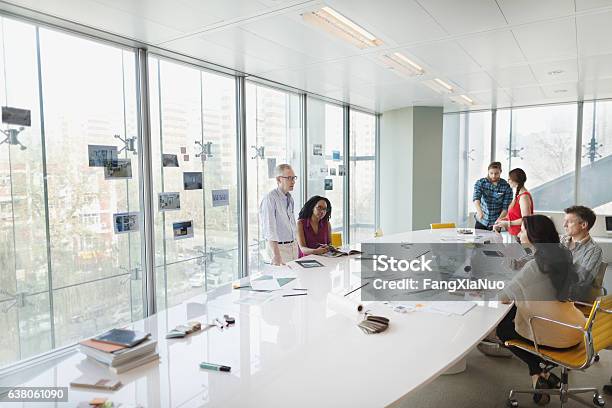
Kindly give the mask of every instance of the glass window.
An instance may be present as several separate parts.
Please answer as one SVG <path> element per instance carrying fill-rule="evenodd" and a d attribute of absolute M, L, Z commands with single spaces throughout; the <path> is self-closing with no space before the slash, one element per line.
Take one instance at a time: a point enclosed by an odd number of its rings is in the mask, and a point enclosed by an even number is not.
<path fill-rule="evenodd" d="M 332 216 L 330 220 L 333 231 L 343 231 L 343 220 L 344 178 L 342 174 L 345 168 L 344 153 L 344 131 L 343 108 L 337 105 L 326 103 L 317 99 L 309 98 L 307 103 L 308 149 L 306 153 L 308 168 L 308 198 L 317 195 L 327 197 L 332 205 Z"/>
<path fill-rule="evenodd" d="M 472 199 L 474 185 L 477 180 L 486 176 L 491 154 L 491 112 L 487 111 L 477 112 L 453 113 L 444 115 L 443 166 L 442 222 L 455 222 L 459 225 L 468 225 L 468 214 L 475 211 Z"/>
<path fill-rule="evenodd" d="M 376 116 L 351 109 L 350 116 L 350 211 L 350 242 L 360 242 L 373 237 L 375 226 L 375 193 L 376 171 L 375 166 L 376 144 Z"/>
<path fill-rule="evenodd" d="M 2 129 L 8 138 L 0 147 L 0 325 L 7 330 L 0 337 L 0 365 L 28 357 L 65 345 L 108 328 L 142 318 L 141 225 L 139 182 L 135 54 L 128 50 L 2 18 L 2 52 L 0 82 L 2 105 L 31 110 L 32 123 L 22 131 L 15 125 L 3 123 Z M 38 70 L 36 30 L 39 30 L 40 69 L 41 79 L 39 84 Z"/>
<path fill-rule="evenodd" d="M 269 262 L 265 249 L 265 243 L 259 232 L 259 205 L 264 195 L 277 186 L 274 170 L 277 165 L 285 163 L 290 164 L 298 177 L 293 194 L 296 218 L 303 204 L 301 194 L 301 183 L 306 181 L 301 173 L 302 135 L 302 121 L 300 97 L 296 94 L 252 83 L 247 81 L 246 90 L 246 126 L 248 154 L 247 172 L 249 259 L 249 265 L 251 272 L 257 270 L 263 262 Z"/>
<path fill-rule="evenodd" d="M 152 160 L 154 172 L 156 273 L 159 308 L 169 307 L 234 279 L 238 276 L 238 234 L 235 82 L 233 78 L 201 70 L 191 66 L 151 57 L 149 62 L 151 103 Z"/>
<path fill-rule="evenodd" d="M 496 159 L 502 162 L 503 170 L 502 177 L 506 179 L 509 171 L 514 168 L 520 167 L 526 172 L 527 178 L 526 188 L 532 193 L 535 211 L 559 211 L 574 203 L 574 190 L 577 104 L 565 104 L 564 105 L 529 107 L 510 110 L 498 110 L 497 115 L 497 128 Z"/>
<path fill-rule="evenodd" d="M 612 170 L 612 101 L 584 102 L 583 117 L 582 150 L 580 180 L 580 195 L 579 204 L 593 208 L 597 214 L 612 214 L 612 193 L 610 188 L 602 188 L 601 180 L 609 180 Z"/>

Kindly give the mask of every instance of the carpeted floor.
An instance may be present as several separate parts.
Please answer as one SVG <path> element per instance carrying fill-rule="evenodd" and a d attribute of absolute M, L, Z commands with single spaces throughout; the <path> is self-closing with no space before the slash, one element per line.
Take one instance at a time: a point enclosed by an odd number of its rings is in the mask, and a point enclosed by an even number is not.
<path fill-rule="evenodd" d="M 454 375 L 441 376 L 432 382 L 413 392 L 393 406 L 401 408 L 504 408 L 510 388 L 528 388 L 532 385 L 526 365 L 516 358 L 498 358 L 488 357 L 482 354 L 478 350 L 474 350 L 468 355 L 466 372 Z M 601 360 L 583 372 L 570 372 L 570 387 L 598 387 L 606 401 L 606 406 L 612 408 L 612 396 L 603 394 L 602 385 L 609 384 L 612 374 L 612 351 L 606 350 L 600 354 Z M 518 395 L 517 399 L 521 407 L 537 407 L 529 395 Z M 612 266 L 609 266 L 605 278 L 604 285 L 607 289 L 608 293 L 612 293 Z M 561 406 L 558 398 L 552 397 L 551 402 L 548 407 L 555 408 Z M 583 407 L 578 402 L 570 401 L 564 406 L 568 408 Z M 591 401 L 593 395 L 583 394 L 584 399 Z M 559 369 L 554 370 L 559 376 Z"/>
<path fill-rule="evenodd" d="M 508 391 L 512 388 L 529 388 L 531 383 L 526 366 L 516 358 L 495 358 L 486 356 L 474 349 L 468 356 L 466 371 L 459 374 L 441 376 L 429 384 L 411 393 L 394 406 L 404 408 L 473 408 L 477 407 L 492 408 L 501 408 L 505 407 Z M 600 361 L 583 372 L 570 372 L 570 386 L 575 387 L 598 386 L 602 392 L 601 387 L 609 382 L 612 375 L 612 351 L 603 351 Z M 521 407 L 537 407 L 528 395 L 519 395 L 517 398 Z M 560 407 L 559 400 L 553 397 L 548 407 Z M 612 396 L 604 395 L 606 406 L 612 407 Z M 571 400 L 565 407 L 570 408 L 583 406 Z M 593 395 L 584 394 L 584 398 L 590 401 Z M 557 374 L 559 369 L 554 369 Z"/>

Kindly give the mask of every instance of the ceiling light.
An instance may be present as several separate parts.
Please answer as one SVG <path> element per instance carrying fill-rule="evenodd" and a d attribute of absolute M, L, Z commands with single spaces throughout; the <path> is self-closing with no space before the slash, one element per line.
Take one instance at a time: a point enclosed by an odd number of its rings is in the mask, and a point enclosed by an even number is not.
<path fill-rule="evenodd" d="M 549 71 L 547 74 L 552 76 L 553 75 L 558 75 L 563 73 L 565 71 L 561 70 L 551 70 L 553 71 Z"/>
<path fill-rule="evenodd" d="M 452 102 L 463 105 L 468 106 L 470 106 L 475 105 L 475 101 L 471 98 L 466 95 L 461 94 L 463 95 L 454 96 L 450 96 L 449 98 Z"/>
<path fill-rule="evenodd" d="M 324 7 L 320 9 L 302 14 L 303 19 L 310 24 L 317 26 L 332 34 L 345 40 L 360 48 L 374 47 L 382 45 L 382 41 L 378 39 L 372 34 L 335 10 L 329 7 Z"/>
<path fill-rule="evenodd" d="M 424 74 L 424 69 L 420 66 L 399 52 L 394 52 L 396 53 L 382 55 L 381 58 L 387 67 L 407 76 L 415 76 Z"/>
<path fill-rule="evenodd" d="M 454 88 L 450 85 L 444 81 L 438 78 L 434 78 L 436 79 L 425 81 L 422 83 L 438 93 L 442 94 L 445 93 L 450 93 L 454 92 Z"/>
<path fill-rule="evenodd" d="M 555 93 L 566 93 L 567 91 L 567 89 L 558 89 L 553 91 Z"/>

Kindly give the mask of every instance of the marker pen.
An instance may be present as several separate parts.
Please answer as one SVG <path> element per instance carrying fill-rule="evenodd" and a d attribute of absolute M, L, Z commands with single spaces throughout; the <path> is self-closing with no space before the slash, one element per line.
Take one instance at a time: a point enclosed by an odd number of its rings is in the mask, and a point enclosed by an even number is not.
<path fill-rule="evenodd" d="M 232 367 L 221 365 L 203 362 L 199 365 L 201 369 L 206 369 L 215 371 L 230 372 L 231 368 Z"/>

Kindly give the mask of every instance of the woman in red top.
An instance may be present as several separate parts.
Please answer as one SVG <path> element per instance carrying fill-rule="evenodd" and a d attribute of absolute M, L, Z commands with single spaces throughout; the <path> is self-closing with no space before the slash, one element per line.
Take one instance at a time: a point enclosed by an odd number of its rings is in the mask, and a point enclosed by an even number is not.
<path fill-rule="evenodd" d="M 534 208 L 532 196 L 525 187 L 525 183 L 527 179 L 526 173 L 521 168 L 516 168 L 510 171 L 508 179 L 509 184 L 515 191 L 515 196 L 509 207 L 507 216 L 494 225 L 494 229 L 498 231 L 504 228 L 513 236 L 518 236 L 521 229 L 522 221 L 522 216 L 532 215 L 534 212 Z"/>

